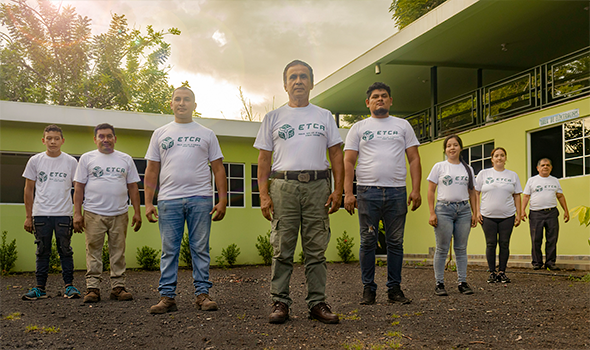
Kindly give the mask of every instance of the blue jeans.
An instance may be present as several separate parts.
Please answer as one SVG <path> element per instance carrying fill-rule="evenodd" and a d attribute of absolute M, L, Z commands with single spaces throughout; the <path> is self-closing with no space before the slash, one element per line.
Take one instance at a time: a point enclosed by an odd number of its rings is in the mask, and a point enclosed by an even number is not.
<path fill-rule="evenodd" d="M 212 286 L 209 277 L 210 256 L 209 251 L 209 240 L 211 223 L 212 197 L 208 196 L 193 196 L 184 198 L 158 201 L 159 225 L 162 243 L 162 252 L 160 264 L 161 275 L 158 288 L 160 295 L 174 298 L 176 293 L 180 248 L 186 222 L 192 260 L 193 276 L 193 283 L 196 289 L 195 294 L 207 293 Z"/>
<path fill-rule="evenodd" d="M 73 251 L 71 245 L 72 228 L 73 222 L 71 216 L 36 216 L 33 218 L 35 241 L 37 245 L 36 256 L 36 275 L 37 285 L 45 287 L 48 276 L 50 256 L 51 254 L 53 232 L 55 232 L 57 250 L 60 257 L 63 278 L 65 285 L 72 284 L 73 280 L 74 265 L 73 260 Z"/>
<path fill-rule="evenodd" d="M 436 249 L 433 262 L 434 266 L 435 278 L 437 283 L 444 283 L 444 273 L 447 255 L 451 243 L 451 239 L 454 238 L 454 247 L 458 279 L 459 283 L 466 282 L 467 260 L 467 251 L 466 251 L 471 225 L 471 209 L 468 201 L 458 202 L 449 202 L 439 201 L 436 205 L 435 211 L 438 223 L 435 229 L 436 245 Z"/>
<path fill-rule="evenodd" d="M 401 272 L 403 261 L 403 239 L 407 210 L 406 187 L 391 187 L 357 186 L 357 195 L 361 244 L 359 254 L 363 285 L 374 291 L 378 288 L 374 280 L 375 270 L 375 252 L 377 247 L 379 231 L 379 220 L 383 221 L 387 246 L 387 281 L 386 286 L 390 289 L 395 285 L 399 286 L 401 282 Z"/>

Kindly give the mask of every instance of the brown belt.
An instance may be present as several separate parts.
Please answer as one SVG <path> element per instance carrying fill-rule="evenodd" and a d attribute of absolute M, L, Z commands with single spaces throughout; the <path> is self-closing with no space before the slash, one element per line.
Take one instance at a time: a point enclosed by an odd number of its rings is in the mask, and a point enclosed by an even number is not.
<path fill-rule="evenodd" d="M 328 179 L 330 172 L 329 170 L 303 170 L 301 171 L 279 171 L 272 174 L 271 177 L 273 179 L 279 179 L 296 180 L 300 182 L 306 183 L 312 181 L 323 179 Z"/>

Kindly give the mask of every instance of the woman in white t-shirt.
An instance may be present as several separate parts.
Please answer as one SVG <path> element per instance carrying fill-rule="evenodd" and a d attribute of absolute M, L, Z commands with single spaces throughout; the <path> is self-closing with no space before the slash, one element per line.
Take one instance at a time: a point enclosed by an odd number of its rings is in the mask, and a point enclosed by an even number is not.
<path fill-rule="evenodd" d="M 434 227 L 436 240 L 436 248 L 433 262 L 436 282 L 435 294 L 441 296 L 448 295 L 444 285 L 444 274 L 446 258 L 453 237 L 456 259 L 458 282 L 458 290 L 464 294 L 473 294 L 473 290 L 466 281 L 467 263 L 467 245 L 470 229 L 477 225 L 477 205 L 474 187 L 473 169 L 462 160 L 461 153 L 463 146 L 462 141 L 458 135 L 451 135 L 444 140 L 443 145 L 447 160 L 435 164 L 427 178 L 429 182 L 428 195 L 428 201 L 430 213 L 429 224 Z M 436 207 L 435 205 L 435 192 L 438 186 Z"/>
<path fill-rule="evenodd" d="M 491 151 L 491 159 L 493 167 L 481 171 L 478 175 L 476 182 L 476 189 L 479 206 L 478 221 L 483 229 L 486 241 L 486 256 L 490 273 L 487 283 L 493 283 L 498 282 L 509 283 L 510 279 L 505 275 L 509 253 L 510 238 L 514 227 L 519 226 L 521 219 L 521 198 L 522 188 L 518 176 L 515 172 L 505 169 L 507 154 L 505 148 L 497 147 Z M 498 274 L 496 274 L 496 248 L 499 244 L 499 263 Z M 479 200 L 481 195 L 481 204 Z"/>

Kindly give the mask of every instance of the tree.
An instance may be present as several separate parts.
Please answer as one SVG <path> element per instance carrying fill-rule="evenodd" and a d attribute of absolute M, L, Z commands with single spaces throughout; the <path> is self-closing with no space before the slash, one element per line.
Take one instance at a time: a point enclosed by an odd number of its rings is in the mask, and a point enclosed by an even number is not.
<path fill-rule="evenodd" d="M 171 114 L 169 99 L 174 87 L 168 84 L 168 71 L 171 67 L 165 64 L 171 53 L 170 45 L 163 40 L 165 35 L 179 35 L 180 31 L 175 28 L 157 31 L 148 25 L 144 35 L 137 29 L 129 29 L 125 15 L 112 14 L 109 30 L 105 33 L 91 36 L 90 19 L 77 14 L 72 6 L 57 7 L 47 0 L 38 0 L 38 9 L 28 6 L 25 0 L 12 0 L 0 5 L 0 22 L 9 32 L 0 34 L 0 99 L 6 100 L 146 112 Z"/>
<path fill-rule="evenodd" d="M 368 117 L 370 117 L 370 115 L 364 115 L 348 114 L 344 114 L 346 115 L 342 115 L 342 120 L 344 124 L 344 125 L 341 126 L 344 128 L 349 128 L 357 122 L 367 118 Z"/>
<path fill-rule="evenodd" d="M 239 94 L 239 98 L 242 104 L 242 109 L 240 110 L 241 118 L 244 120 L 250 121 L 254 121 L 258 119 L 258 113 L 257 113 L 253 111 L 253 107 L 251 101 L 247 99 L 246 98 L 243 94 L 241 86 L 239 86 L 238 89 Z"/>
<path fill-rule="evenodd" d="M 392 17 L 395 21 L 396 25 L 401 29 L 405 27 L 441 4 L 447 0 L 393 0 L 388 11 L 393 13 Z"/>

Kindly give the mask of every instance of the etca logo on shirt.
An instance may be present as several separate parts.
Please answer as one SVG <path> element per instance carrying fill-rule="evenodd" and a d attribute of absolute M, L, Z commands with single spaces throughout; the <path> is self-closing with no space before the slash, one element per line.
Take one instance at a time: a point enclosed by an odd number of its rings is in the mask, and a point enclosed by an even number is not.
<path fill-rule="evenodd" d="M 494 181 L 495 180 L 491 177 L 488 177 L 485 181 L 486 184 L 492 184 Z"/>
<path fill-rule="evenodd" d="M 200 142 L 201 138 L 197 136 L 181 136 L 174 140 L 170 137 L 167 137 L 162 141 L 161 146 L 163 150 L 170 150 L 175 144 L 179 147 L 201 147 Z"/>
<path fill-rule="evenodd" d="M 543 191 L 543 187 L 539 185 L 538 184 L 535 188 L 534 192 L 541 192 Z"/>
<path fill-rule="evenodd" d="M 64 182 L 67 177 L 67 173 L 59 172 L 51 172 L 48 174 L 42 171 L 38 173 L 38 178 L 37 176 L 39 182 L 42 183 L 48 180 L 48 179 L 55 182 Z"/>
<path fill-rule="evenodd" d="M 451 176 L 447 175 L 443 177 L 442 183 L 446 186 L 450 186 L 453 182 L 453 180 Z"/>
<path fill-rule="evenodd" d="M 325 136 L 325 134 L 321 131 L 325 131 L 326 127 L 324 125 L 317 123 L 306 123 L 298 125 L 297 130 L 302 131 L 297 134 L 305 137 L 312 136 Z M 295 129 L 288 124 L 283 124 L 278 130 L 278 137 L 285 140 L 289 139 L 295 135 Z"/>
<path fill-rule="evenodd" d="M 167 137 L 162 141 L 161 146 L 163 150 L 166 150 L 172 148 L 174 145 L 174 141 L 171 137 Z"/>
<path fill-rule="evenodd" d="M 449 186 L 454 183 L 457 185 L 466 185 L 468 182 L 468 177 L 466 176 L 455 176 L 454 180 L 450 175 L 446 175 L 443 179 L 442 181 L 444 185 Z"/>
<path fill-rule="evenodd" d="M 285 124 L 281 126 L 278 131 L 278 134 L 280 138 L 286 140 L 294 136 L 295 132 L 294 128 L 289 125 L 289 124 Z"/>
<path fill-rule="evenodd" d="M 102 176 L 105 175 L 105 171 L 107 176 L 116 177 L 124 177 L 126 172 L 125 168 L 117 167 L 107 167 L 103 170 L 100 166 L 97 166 L 93 168 L 92 175 L 97 178 Z"/>
<path fill-rule="evenodd" d="M 369 141 L 376 137 L 378 139 L 387 140 L 396 139 L 398 136 L 399 132 L 395 130 L 378 130 L 374 132 L 369 130 L 363 133 L 362 140 L 365 141 Z"/>

